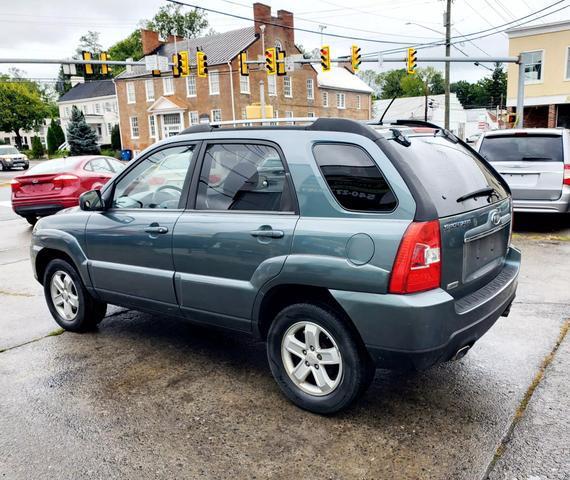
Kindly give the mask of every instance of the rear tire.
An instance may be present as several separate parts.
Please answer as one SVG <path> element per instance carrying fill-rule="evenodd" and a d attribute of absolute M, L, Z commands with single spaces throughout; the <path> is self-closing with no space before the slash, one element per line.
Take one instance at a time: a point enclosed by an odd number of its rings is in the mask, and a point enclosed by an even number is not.
<path fill-rule="evenodd" d="M 29 168 L 29 163 L 27 166 L 26 164 L 23 168 L 23 170 L 28 170 Z"/>
<path fill-rule="evenodd" d="M 28 223 L 33 226 L 37 223 L 38 218 L 35 216 L 26 216 L 25 218 Z"/>
<path fill-rule="evenodd" d="M 333 414 L 346 408 L 360 396 L 368 387 L 373 378 L 375 370 L 369 357 L 356 333 L 337 312 L 324 306 L 303 303 L 289 306 L 282 310 L 276 317 L 269 330 L 267 345 L 268 360 L 274 377 L 284 394 L 295 404 L 301 408 L 319 414 Z"/>
<path fill-rule="evenodd" d="M 94 329 L 106 315 L 107 304 L 94 299 L 86 289 L 79 275 L 73 266 L 65 260 L 55 259 L 48 264 L 44 276 L 44 293 L 49 310 L 56 322 L 66 330 L 76 332 L 84 332 Z"/>

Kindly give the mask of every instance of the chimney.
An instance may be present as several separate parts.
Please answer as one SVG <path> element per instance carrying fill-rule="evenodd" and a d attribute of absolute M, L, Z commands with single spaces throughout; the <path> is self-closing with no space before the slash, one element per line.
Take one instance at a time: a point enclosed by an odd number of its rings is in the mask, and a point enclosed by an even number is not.
<path fill-rule="evenodd" d="M 261 30 L 259 29 L 260 25 L 265 24 L 271 23 L 271 7 L 267 5 L 260 3 L 254 3 L 253 7 L 254 11 L 254 17 L 255 31 L 257 34 L 261 34 Z"/>
<path fill-rule="evenodd" d="M 159 39 L 158 31 L 156 32 L 144 29 L 141 29 L 141 41 L 142 45 L 143 55 L 149 55 L 155 52 L 156 49 L 162 45 L 162 43 Z"/>
<path fill-rule="evenodd" d="M 278 10 L 277 13 L 277 17 L 278 21 L 275 23 L 278 23 L 283 26 L 293 28 L 294 26 L 293 13 L 285 10 Z"/>

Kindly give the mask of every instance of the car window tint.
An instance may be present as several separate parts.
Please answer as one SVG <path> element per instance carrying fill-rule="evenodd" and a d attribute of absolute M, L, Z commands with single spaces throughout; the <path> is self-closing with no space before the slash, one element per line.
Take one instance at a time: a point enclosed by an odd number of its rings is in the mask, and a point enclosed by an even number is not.
<path fill-rule="evenodd" d="M 107 160 L 111 166 L 114 172 L 119 172 L 123 170 L 126 166 L 125 164 L 116 160 L 109 158 L 107 158 Z"/>
<path fill-rule="evenodd" d="M 113 208 L 151 208 L 174 209 L 179 208 L 183 188 L 187 173 L 193 157 L 194 145 L 179 146 L 163 149 L 147 157 L 134 167 L 116 184 L 113 202 Z"/>
<path fill-rule="evenodd" d="M 93 172 L 98 173 L 105 173 L 110 174 L 114 173 L 111 167 L 105 158 L 97 158 L 92 160 L 91 160 L 84 166 L 84 170 Z"/>
<path fill-rule="evenodd" d="M 206 150 L 199 183 L 196 208 L 206 210 L 216 210 L 279 211 L 286 182 L 286 173 L 281 159 L 276 149 L 270 146 L 254 144 L 224 144 L 209 145 Z"/>
<path fill-rule="evenodd" d="M 396 198 L 382 173 L 376 164 L 366 151 L 356 145 L 342 144 L 319 144 L 314 147 L 314 155 L 318 165 L 332 193 L 340 205 L 347 210 L 375 212 L 385 212 L 394 210 L 397 204 Z"/>
<path fill-rule="evenodd" d="M 561 135 L 526 135 L 514 134 L 512 135 L 501 135 L 485 137 L 482 141 L 480 149 L 480 153 L 484 158 L 490 162 L 509 161 L 552 161 L 563 162 L 563 148 Z"/>

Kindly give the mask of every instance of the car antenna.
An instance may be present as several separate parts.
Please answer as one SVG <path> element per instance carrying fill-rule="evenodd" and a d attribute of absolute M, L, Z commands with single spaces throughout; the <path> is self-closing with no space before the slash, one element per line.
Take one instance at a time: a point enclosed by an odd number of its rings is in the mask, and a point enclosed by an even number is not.
<path fill-rule="evenodd" d="M 381 125 L 383 124 L 383 120 L 387 112 L 394 102 L 398 97 L 398 95 L 395 95 L 387 106 L 379 120 L 378 124 Z"/>

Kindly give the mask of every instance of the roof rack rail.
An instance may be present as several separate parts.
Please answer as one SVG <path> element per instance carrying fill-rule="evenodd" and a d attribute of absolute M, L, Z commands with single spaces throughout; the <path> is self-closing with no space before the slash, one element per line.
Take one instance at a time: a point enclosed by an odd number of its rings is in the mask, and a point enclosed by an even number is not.
<path fill-rule="evenodd" d="M 319 117 L 282 117 L 280 118 L 250 119 L 234 120 L 226 121 L 210 122 L 210 126 L 216 127 L 235 126 L 240 125 L 244 126 L 265 125 L 269 125 L 273 126 L 281 123 L 285 123 L 289 125 L 294 125 L 300 123 L 314 123 Z"/>
<path fill-rule="evenodd" d="M 431 122 L 413 119 L 398 119 L 393 123 L 394 125 L 411 126 L 420 126 L 433 128 L 441 131 L 444 136 L 454 143 L 458 143 L 459 141 L 458 137 L 454 134 L 448 130 L 436 124 Z"/>

